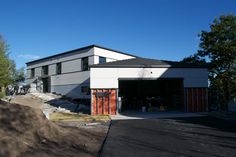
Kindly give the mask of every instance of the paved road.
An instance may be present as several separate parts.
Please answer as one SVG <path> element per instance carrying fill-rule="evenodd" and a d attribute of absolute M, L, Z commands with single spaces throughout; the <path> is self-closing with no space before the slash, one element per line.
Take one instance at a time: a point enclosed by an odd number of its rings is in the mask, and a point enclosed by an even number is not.
<path fill-rule="evenodd" d="M 106 141 L 101 154 L 102 157 L 140 157 L 179 156 L 214 156 L 219 157 L 223 156 L 227 157 L 236 157 L 236 122 L 222 120 L 207 116 L 205 117 L 196 117 L 169 119 L 157 119 L 121 120 L 113 121 Z"/>

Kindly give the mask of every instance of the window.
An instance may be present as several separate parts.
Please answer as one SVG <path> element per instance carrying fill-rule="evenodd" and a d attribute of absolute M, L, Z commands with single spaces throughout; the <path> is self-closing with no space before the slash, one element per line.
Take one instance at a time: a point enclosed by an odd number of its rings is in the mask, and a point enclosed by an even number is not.
<path fill-rule="evenodd" d="M 87 95 L 91 94 L 90 93 L 89 86 L 81 86 L 81 93 L 83 93 Z"/>
<path fill-rule="evenodd" d="M 30 78 L 34 78 L 35 76 L 35 68 L 32 68 L 30 74 Z"/>
<path fill-rule="evenodd" d="M 61 63 L 57 63 L 56 66 L 56 74 L 61 74 Z"/>
<path fill-rule="evenodd" d="M 44 66 L 42 66 L 42 76 L 48 75 L 48 65 Z"/>
<path fill-rule="evenodd" d="M 88 58 L 89 57 L 84 57 L 86 58 L 82 58 L 82 71 L 85 71 L 89 69 Z"/>
<path fill-rule="evenodd" d="M 106 63 L 106 58 L 104 57 L 100 57 L 99 55 L 99 64 L 104 63 Z"/>

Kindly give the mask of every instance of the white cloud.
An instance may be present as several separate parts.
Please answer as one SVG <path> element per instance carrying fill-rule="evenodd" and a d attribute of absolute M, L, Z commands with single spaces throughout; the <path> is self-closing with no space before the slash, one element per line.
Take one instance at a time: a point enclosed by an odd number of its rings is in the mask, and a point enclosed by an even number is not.
<path fill-rule="evenodd" d="M 30 60 L 35 60 L 40 58 L 41 57 L 37 55 L 25 54 L 20 54 L 16 57 L 21 58 L 22 58 Z"/>

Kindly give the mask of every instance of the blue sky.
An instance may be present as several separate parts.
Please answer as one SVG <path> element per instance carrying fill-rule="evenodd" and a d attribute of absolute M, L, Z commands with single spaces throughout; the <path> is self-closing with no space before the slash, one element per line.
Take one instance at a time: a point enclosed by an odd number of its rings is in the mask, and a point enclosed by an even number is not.
<path fill-rule="evenodd" d="M 213 19 L 223 14 L 236 14 L 236 1 L 230 0 L 139 0 L 36 0 L 0 0 L 1 9 L 0 32 L 7 41 L 10 46 L 10 57 L 16 61 L 18 68 L 25 65 L 25 62 L 36 59 L 73 49 L 78 48 L 92 44 L 96 44 L 140 56 L 150 58 L 170 60 L 181 60 L 183 57 L 191 55 L 197 51 L 199 42 L 198 35 L 202 30 L 209 30 L 209 24 L 212 23 Z"/>

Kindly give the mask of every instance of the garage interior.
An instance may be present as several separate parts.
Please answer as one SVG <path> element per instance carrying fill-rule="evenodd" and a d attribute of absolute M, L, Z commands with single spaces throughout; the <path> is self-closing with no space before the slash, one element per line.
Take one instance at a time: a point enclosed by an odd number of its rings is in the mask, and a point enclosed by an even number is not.
<path fill-rule="evenodd" d="M 184 92 L 183 79 L 181 78 L 162 78 L 164 79 L 148 80 L 119 80 L 119 91 L 118 96 L 120 99 L 122 105 L 119 108 L 120 112 L 129 111 L 141 111 L 144 105 L 146 107 L 146 111 L 150 112 L 155 111 L 159 112 L 168 111 L 184 111 L 185 108 L 184 103 Z"/>

